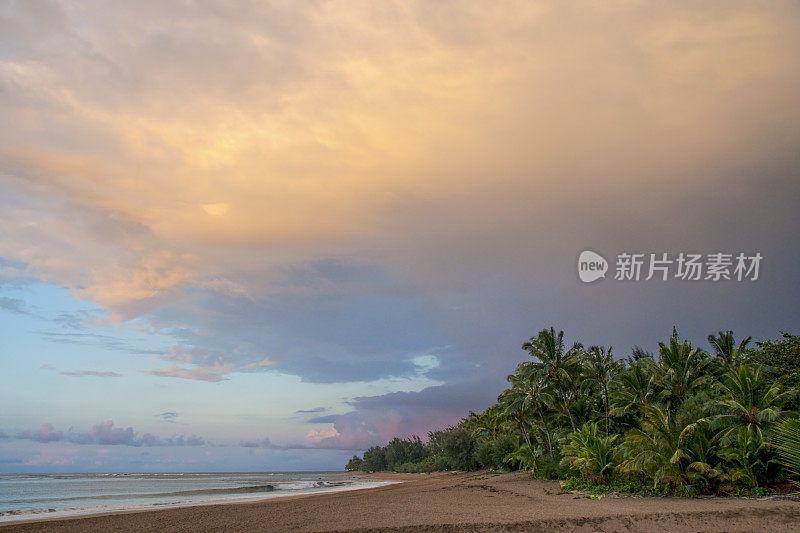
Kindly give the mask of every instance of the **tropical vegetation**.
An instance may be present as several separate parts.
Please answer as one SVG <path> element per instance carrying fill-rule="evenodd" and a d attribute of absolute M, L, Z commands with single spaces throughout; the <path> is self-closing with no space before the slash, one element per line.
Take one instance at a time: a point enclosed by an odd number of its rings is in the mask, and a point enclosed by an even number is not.
<path fill-rule="evenodd" d="M 709 351 L 680 338 L 675 328 L 667 341 L 659 343 L 656 355 L 636 346 L 628 358 L 615 358 L 611 348 L 565 343 L 563 332 L 550 328 L 541 331 L 522 345 L 528 356 L 508 378 L 509 387 L 499 395 L 497 403 L 480 413 L 471 413 L 454 427 L 430 433 L 426 442 L 418 437 L 391 440 L 386 446 L 375 446 L 349 461 L 347 470 L 414 472 L 485 469 L 530 471 L 536 477 L 567 480 L 566 487 L 590 488 L 599 492 L 620 488 L 655 494 L 717 494 L 732 493 L 758 495 L 800 483 L 800 420 L 797 413 L 800 382 L 800 337 L 783 333 L 781 339 L 752 343 L 750 336 L 738 342 L 730 330 L 708 336 Z"/>

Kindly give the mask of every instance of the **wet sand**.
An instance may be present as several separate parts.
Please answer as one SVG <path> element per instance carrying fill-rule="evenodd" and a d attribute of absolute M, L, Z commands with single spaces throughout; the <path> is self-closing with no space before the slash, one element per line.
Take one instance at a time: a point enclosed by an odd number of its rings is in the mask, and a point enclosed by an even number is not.
<path fill-rule="evenodd" d="M 133 531 L 203 532 L 208 531 L 423 531 L 449 532 L 474 531 L 758 531 L 800 531 L 800 501 L 789 498 L 744 499 L 734 498 L 685 499 L 681 498 L 604 497 L 597 500 L 574 494 L 560 494 L 559 483 L 532 479 L 524 473 L 501 474 L 487 473 L 436 473 L 432 474 L 389 474 L 371 476 L 377 479 L 402 480 L 402 484 L 355 491 L 283 498 L 266 501 L 111 514 L 0 525 L 1 532 L 60 531 L 64 532 Z"/>

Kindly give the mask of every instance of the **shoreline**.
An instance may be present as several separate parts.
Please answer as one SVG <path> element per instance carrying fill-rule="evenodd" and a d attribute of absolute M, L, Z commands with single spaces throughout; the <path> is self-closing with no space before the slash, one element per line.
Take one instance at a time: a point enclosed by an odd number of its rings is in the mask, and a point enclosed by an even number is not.
<path fill-rule="evenodd" d="M 263 494 L 215 499 L 204 501 L 156 504 L 142 504 L 127 508 L 101 510 L 57 509 L 52 512 L 43 511 L 38 513 L 24 514 L 12 514 L 0 517 L 0 527 L 22 524 L 66 520 L 77 520 L 88 518 L 134 513 L 140 513 L 189 508 L 224 505 L 240 505 L 265 503 L 280 499 L 301 498 L 334 493 L 373 489 L 403 482 L 394 480 L 382 480 L 367 473 L 342 473 L 334 473 L 334 475 L 350 475 L 363 478 L 358 485 L 344 485 L 332 487 L 306 489 L 302 491 L 280 491 Z M 10 516 L 14 518 L 7 519 Z"/>
<path fill-rule="evenodd" d="M 150 530 L 173 531 L 206 531 L 225 530 L 248 531 L 448 531 L 565 530 L 586 529 L 592 531 L 746 531 L 770 529 L 772 533 L 795 531 L 800 520 L 800 502 L 787 498 L 746 499 L 742 498 L 650 498 L 631 496 L 592 498 L 579 494 L 561 492 L 558 482 L 536 480 L 523 473 L 471 472 L 467 473 L 399 474 L 363 474 L 365 480 L 395 482 L 375 487 L 290 495 L 243 502 L 217 503 L 151 510 L 131 510 L 63 518 L 52 517 L 0 523 L 0 531 L 47 531 L 51 530 L 83 532 L 102 530 L 131 531 Z"/>

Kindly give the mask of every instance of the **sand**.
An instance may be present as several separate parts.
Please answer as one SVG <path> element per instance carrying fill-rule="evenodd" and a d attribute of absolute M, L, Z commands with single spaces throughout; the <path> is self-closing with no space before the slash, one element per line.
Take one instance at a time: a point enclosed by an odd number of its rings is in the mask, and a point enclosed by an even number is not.
<path fill-rule="evenodd" d="M 403 483 L 363 490 L 277 499 L 267 501 L 111 514 L 90 517 L 36 521 L 0 526 L 2 533 L 21 531 L 175 531 L 197 532 L 212 531 L 425 531 L 448 532 L 475 531 L 744 531 L 800 531 L 800 501 L 787 497 L 756 499 L 722 498 L 695 499 L 675 498 L 607 497 L 596 499 L 574 494 L 560 494 L 559 483 L 532 479 L 524 473 L 437 473 L 373 476 L 379 479 L 403 480 Z"/>

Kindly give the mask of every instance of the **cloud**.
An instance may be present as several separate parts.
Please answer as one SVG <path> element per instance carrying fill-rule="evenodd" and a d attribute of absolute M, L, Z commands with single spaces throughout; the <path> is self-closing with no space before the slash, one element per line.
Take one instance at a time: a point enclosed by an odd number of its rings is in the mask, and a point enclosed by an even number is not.
<path fill-rule="evenodd" d="M 800 295 L 796 277 L 798 227 L 799 72 L 793 50 L 800 48 L 800 11 L 794 2 L 774 2 L 768 10 L 743 2 L 675 4 L 587 3 L 566 10 L 559 2 L 501 3 L 489 11 L 482 2 L 370 4 L 330 3 L 248 4 L 224 15 L 211 5 L 142 2 L 112 10 L 60 4 L 12 3 L 0 19 L 0 112 L 5 120 L 0 129 L 0 274 L 4 279 L 39 280 L 69 288 L 76 297 L 100 304 L 113 322 L 136 318 L 175 340 L 170 349 L 146 351 L 162 361 L 143 371 L 150 376 L 218 382 L 243 372 L 283 372 L 317 384 L 390 380 L 426 391 L 353 400 L 354 411 L 334 419 L 337 434 L 321 438 L 322 446 L 364 446 L 397 433 L 423 432 L 487 405 L 505 384 L 504 377 L 522 357 L 520 342 L 551 323 L 589 343 L 651 346 L 668 321 L 697 339 L 727 326 L 759 338 L 792 327 Z M 576 254 L 587 247 L 609 255 L 622 251 L 760 250 L 766 259 L 764 277 L 755 284 L 618 284 L 609 279 L 584 288 L 573 272 Z M 109 338 L 47 334 L 55 342 L 114 344 Z M 432 355 L 439 366 L 417 364 Z"/>
<path fill-rule="evenodd" d="M 39 465 L 62 466 L 75 464 L 79 450 L 74 447 L 56 447 L 49 446 L 45 447 L 40 447 L 35 451 L 37 452 L 23 463 L 26 465 Z"/>
<path fill-rule="evenodd" d="M 311 418 L 307 420 L 307 423 L 313 423 L 311 424 L 322 423 L 331 423 L 335 422 L 340 415 L 330 414 L 332 415 L 327 415 L 316 417 Z"/>
<path fill-rule="evenodd" d="M 63 440 L 65 435 L 63 432 L 55 430 L 53 425 L 46 423 L 41 426 L 37 431 L 24 431 L 17 435 L 17 438 L 32 440 L 38 442 L 54 442 Z"/>
<path fill-rule="evenodd" d="M 92 427 L 92 429 L 84 433 L 70 436 L 70 440 L 79 444 L 123 445 L 139 445 L 141 442 L 136 439 L 136 435 L 132 427 L 125 428 L 115 427 L 113 421 L 108 421 L 99 423 Z"/>
<path fill-rule="evenodd" d="M 250 372 L 272 367 L 275 363 L 265 356 L 253 361 L 247 349 L 238 347 L 229 353 L 218 350 L 213 350 L 197 348 L 185 348 L 181 346 L 173 346 L 169 352 L 161 355 L 160 359 L 191 365 L 190 367 L 173 365 L 162 368 L 144 370 L 146 374 L 163 377 L 171 377 L 194 380 L 217 382 L 228 379 L 226 375 L 233 372 Z"/>
<path fill-rule="evenodd" d="M 248 448 L 271 448 L 274 446 L 271 442 L 269 438 L 265 438 L 260 440 L 244 441 L 240 442 L 240 446 Z"/>
<path fill-rule="evenodd" d="M 329 441 L 338 438 L 340 435 L 335 428 L 331 427 L 331 428 L 322 429 L 318 430 L 309 430 L 306 435 L 306 439 L 311 442 L 316 444 L 325 441 Z"/>
<path fill-rule="evenodd" d="M 113 421 L 109 420 L 95 425 L 88 431 L 82 433 L 71 430 L 66 432 L 56 431 L 53 425 L 48 423 L 42 425 L 37 431 L 24 431 L 16 435 L 16 438 L 30 440 L 43 443 L 62 442 L 84 445 L 106 445 L 139 446 L 202 446 L 206 444 L 203 438 L 193 434 L 189 436 L 181 435 L 165 438 L 159 437 L 148 433 L 140 434 L 134 431 L 132 427 L 123 428 L 115 426 Z"/>
<path fill-rule="evenodd" d="M 162 352 L 150 349 L 144 349 L 138 346 L 133 345 L 129 341 L 110 335 L 101 334 L 92 332 L 73 332 L 51 331 L 39 331 L 38 333 L 46 340 L 59 344 L 78 344 L 98 346 L 105 350 L 111 350 L 138 355 L 141 354 L 147 354 L 156 355 Z M 70 327 L 74 325 L 68 322 L 64 324 Z"/>
<path fill-rule="evenodd" d="M 268 438 L 264 438 L 262 439 L 258 439 L 239 442 L 239 447 L 250 448 L 261 448 L 277 450 L 308 450 L 317 448 L 312 444 L 293 443 L 285 444 L 278 444 L 273 442 Z"/>
<path fill-rule="evenodd" d="M 225 380 L 224 374 L 233 370 L 233 368 L 227 365 L 221 365 L 213 370 L 201 367 L 195 368 L 185 368 L 172 365 L 168 367 L 146 370 L 145 373 L 150 375 L 162 377 L 169 377 L 194 380 L 198 380 L 212 382 L 217 382 Z"/>
<path fill-rule="evenodd" d="M 455 424 L 471 411 L 481 411 L 494 400 L 492 388 L 472 383 L 431 387 L 416 393 L 399 392 L 383 395 L 355 398 L 351 403 L 353 411 L 332 417 L 332 427 L 326 429 L 309 431 L 306 437 L 317 448 L 346 449 L 365 449 L 373 445 L 382 445 L 395 437 L 405 438 L 416 435 L 426 438 L 429 431 L 445 428 Z"/>
<path fill-rule="evenodd" d="M 305 410 L 298 410 L 294 412 L 297 414 L 311 414 L 325 412 L 327 411 L 327 408 L 321 407 L 316 407 L 318 408 L 314 408 Z"/>
<path fill-rule="evenodd" d="M 178 413 L 171 411 L 167 411 L 154 415 L 160 418 L 166 422 L 171 423 L 176 423 L 176 419 L 179 417 Z"/>
<path fill-rule="evenodd" d="M 81 371 L 61 371 L 60 374 L 66 376 L 81 377 L 85 376 L 102 377 L 119 377 L 123 375 L 112 371 L 109 371 L 79 370 Z"/>
<path fill-rule="evenodd" d="M 0 297 L 0 309 L 2 309 L 13 313 L 31 316 L 36 316 L 36 315 L 28 311 L 26 305 L 24 301 L 16 298 Z"/>
<path fill-rule="evenodd" d="M 149 444 L 144 445 L 159 446 L 204 446 L 207 442 L 201 437 L 193 434 L 189 436 L 181 435 L 164 440 L 156 438 Z M 147 438 L 150 435 L 146 435 Z M 154 438 L 150 436 L 152 440 Z"/>
<path fill-rule="evenodd" d="M 203 210 L 207 213 L 212 216 L 218 217 L 223 216 L 229 211 L 230 206 L 225 203 L 217 203 L 215 204 L 208 204 L 202 205 Z"/>

